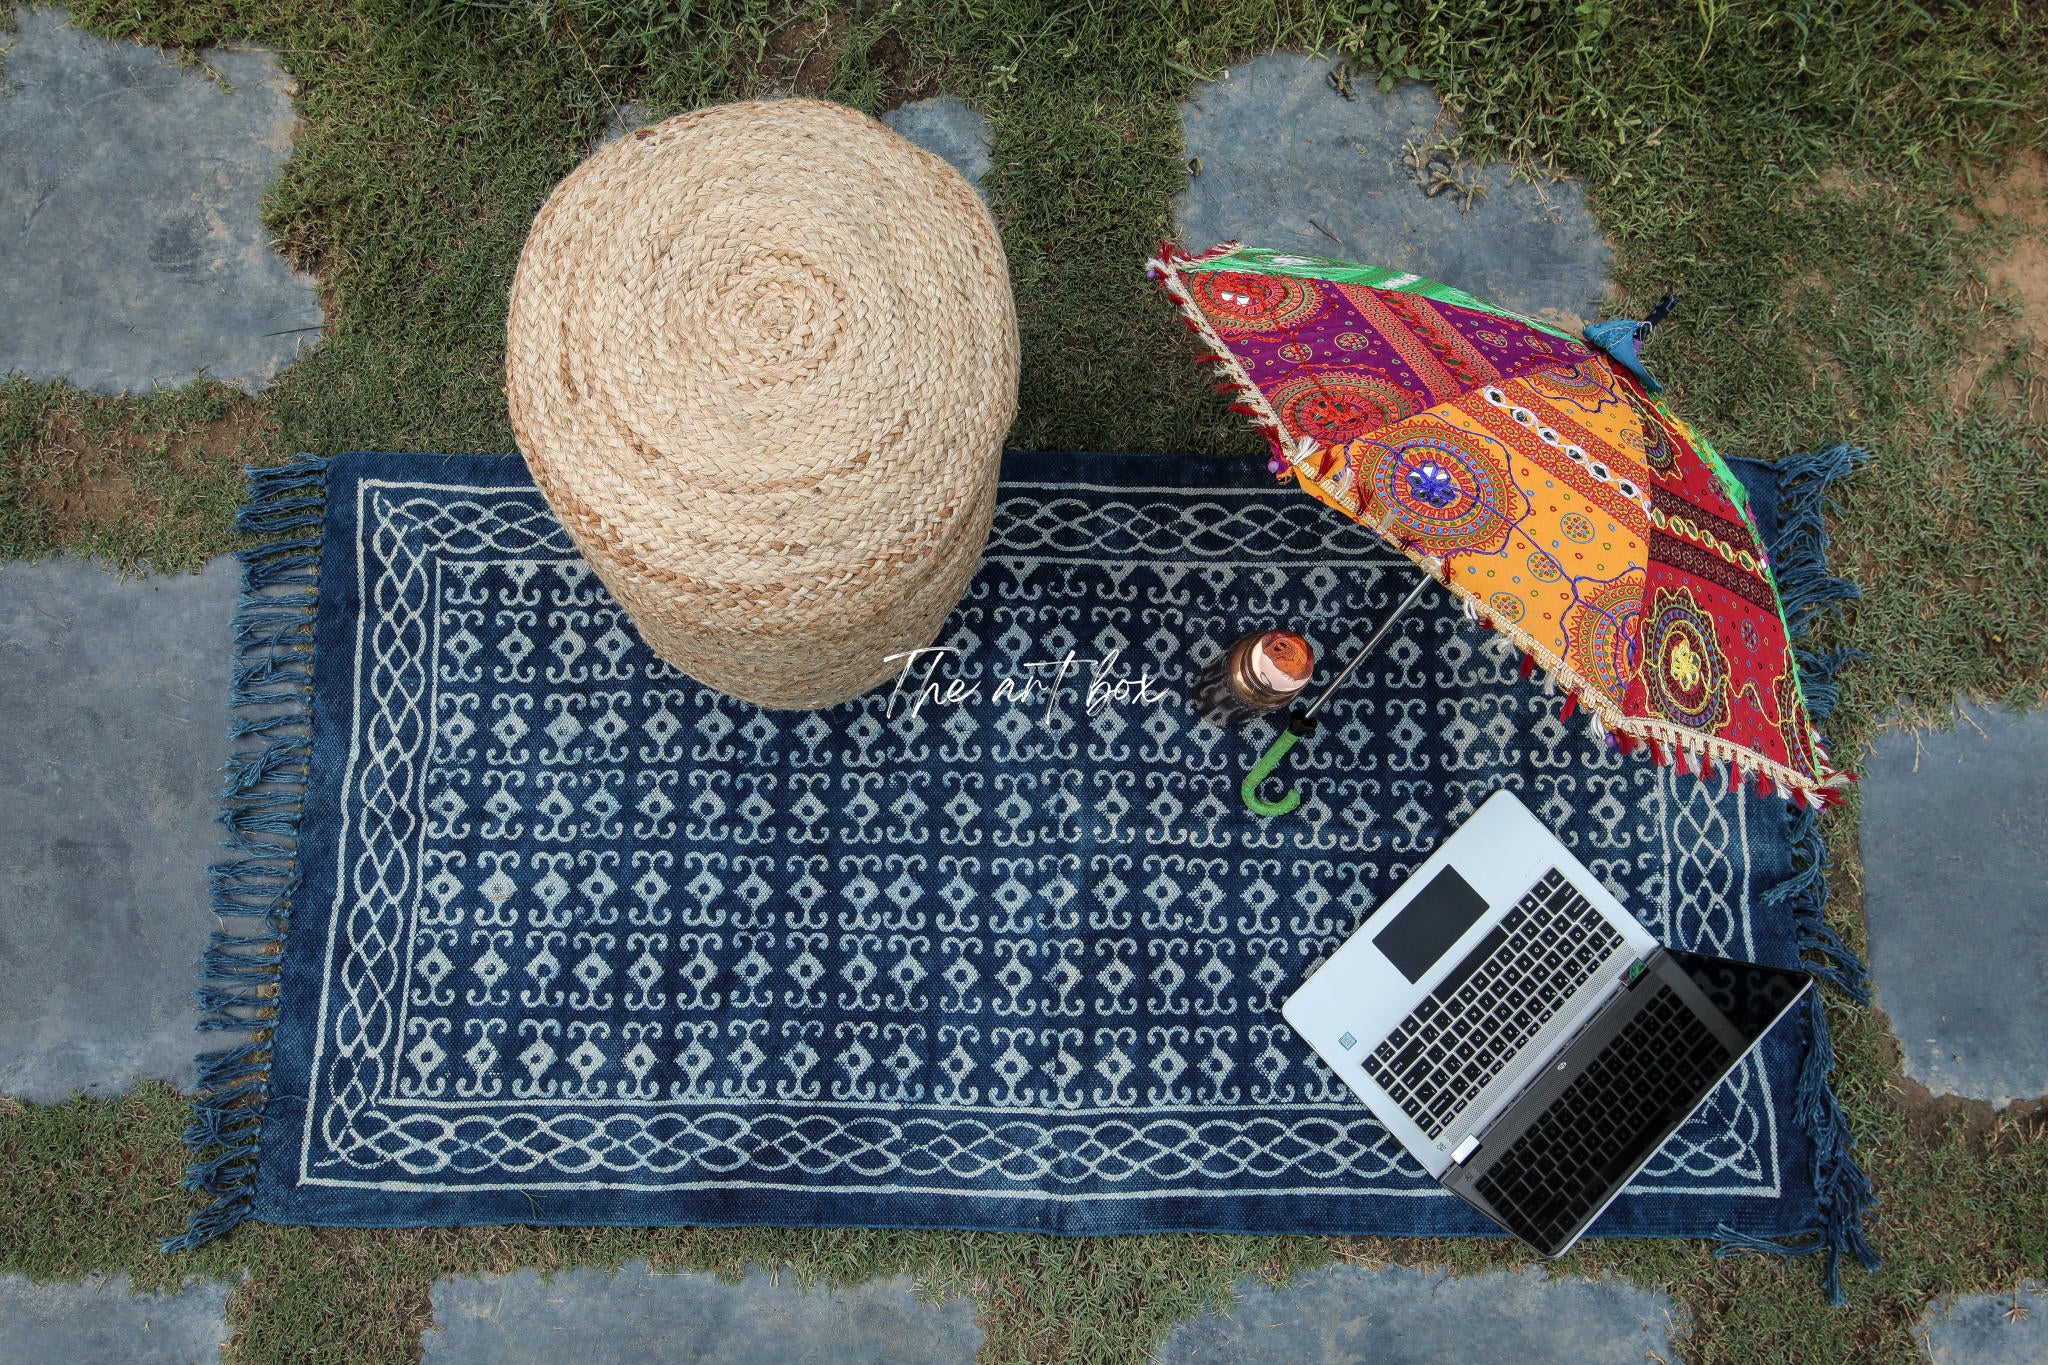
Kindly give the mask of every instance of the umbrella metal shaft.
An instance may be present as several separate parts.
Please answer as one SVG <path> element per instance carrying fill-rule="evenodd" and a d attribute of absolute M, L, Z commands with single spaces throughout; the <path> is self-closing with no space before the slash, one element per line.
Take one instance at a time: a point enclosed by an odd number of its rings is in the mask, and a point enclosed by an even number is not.
<path fill-rule="evenodd" d="M 1301 713 L 1303 721 L 1312 718 L 1351 676 L 1365 659 L 1373 653 L 1402 617 L 1417 601 L 1433 581 L 1426 573 L 1407 596 L 1384 620 L 1373 634 L 1307 709 Z"/>

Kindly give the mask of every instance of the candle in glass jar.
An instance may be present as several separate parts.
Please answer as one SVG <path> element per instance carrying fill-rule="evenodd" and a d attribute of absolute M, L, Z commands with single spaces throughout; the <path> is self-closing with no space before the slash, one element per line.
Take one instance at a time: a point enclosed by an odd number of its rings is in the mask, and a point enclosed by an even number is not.
<path fill-rule="evenodd" d="M 1287 705 L 1307 686 L 1314 668 L 1314 650 L 1303 636 L 1287 630 L 1253 631 L 1234 642 L 1226 651 L 1197 674 L 1192 691 L 1197 712 L 1213 723 L 1229 726 Z"/>

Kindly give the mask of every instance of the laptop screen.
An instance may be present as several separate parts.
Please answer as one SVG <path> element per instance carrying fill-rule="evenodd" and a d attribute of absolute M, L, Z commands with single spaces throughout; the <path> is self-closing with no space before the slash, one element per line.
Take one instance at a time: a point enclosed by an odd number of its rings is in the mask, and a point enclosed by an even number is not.
<path fill-rule="evenodd" d="M 1755 1043 L 1808 983 L 1803 972 L 1672 949 L 1666 951 L 1719 1012 L 1740 1032 L 1745 1043 Z"/>
<path fill-rule="evenodd" d="M 1560 1254 L 1796 999 L 1810 980 L 1804 973 L 1665 949 L 1656 955 L 1649 970 L 1604 1008 L 1487 1129 L 1475 1158 L 1447 1172 L 1443 1181 L 1548 1257 Z"/>
<path fill-rule="evenodd" d="M 1375 946 L 1412 983 L 1416 983 L 1458 938 L 1487 911 L 1487 902 L 1452 867 L 1446 866 L 1372 939 Z"/>

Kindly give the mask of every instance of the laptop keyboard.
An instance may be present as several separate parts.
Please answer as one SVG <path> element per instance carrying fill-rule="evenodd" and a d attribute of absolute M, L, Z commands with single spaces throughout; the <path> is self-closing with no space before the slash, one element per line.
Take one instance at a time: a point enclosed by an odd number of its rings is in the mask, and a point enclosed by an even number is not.
<path fill-rule="evenodd" d="M 1431 1138 L 1437 1138 L 1623 942 L 1619 934 L 1560 872 L 1552 868 L 1365 1060 L 1364 1069 Z"/>
<path fill-rule="evenodd" d="M 1732 1054 L 1668 986 L 1658 986 L 1657 993 L 1474 1184 L 1511 1230 L 1550 1254 L 1645 1153 L 1649 1143 L 1686 1114 Z"/>

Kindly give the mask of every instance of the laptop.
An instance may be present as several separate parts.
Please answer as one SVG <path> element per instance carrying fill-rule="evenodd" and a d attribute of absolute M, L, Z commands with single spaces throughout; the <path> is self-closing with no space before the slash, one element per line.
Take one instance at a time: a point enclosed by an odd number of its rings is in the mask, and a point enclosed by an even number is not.
<path fill-rule="evenodd" d="M 1282 1014 L 1433 1178 L 1546 1257 L 1560 1257 L 1812 984 L 1808 974 L 1663 947 L 1514 795 L 1502 790 L 1487 800 L 1286 1002 Z"/>

